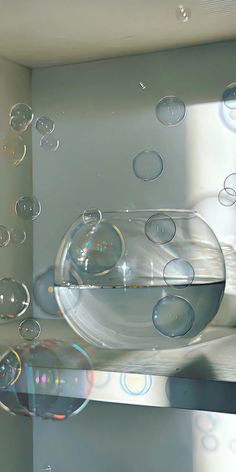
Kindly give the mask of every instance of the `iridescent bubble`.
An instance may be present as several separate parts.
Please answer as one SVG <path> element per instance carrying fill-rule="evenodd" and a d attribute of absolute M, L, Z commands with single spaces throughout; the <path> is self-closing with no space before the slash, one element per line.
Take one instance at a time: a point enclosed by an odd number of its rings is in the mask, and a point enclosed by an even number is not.
<path fill-rule="evenodd" d="M 204 437 L 203 435 L 201 442 L 204 449 L 208 452 L 213 452 L 216 450 L 217 450 L 218 445 L 218 441 L 216 437 L 213 435 L 205 435 Z"/>
<path fill-rule="evenodd" d="M 26 311 L 29 306 L 30 302 L 30 297 L 29 292 L 27 288 L 24 284 L 17 281 L 11 278 L 2 278 L 0 281 L 0 319 L 5 320 L 11 320 L 22 315 Z"/>
<path fill-rule="evenodd" d="M 60 144 L 58 139 L 51 135 L 45 135 L 44 137 L 43 135 L 40 141 L 40 145 L 44 150 L 45 151 L 49 151 L 54 152 L 58 150 Z"/>
<path fill-rule="evenodd" d="M 177 125 L 181 123 L 185 117 L 186 113 L 186 109 L 185 105 L 183 101 L 177 97 L 173 96 L 169 96 L 162 98 L 159 102 L 156 107 L 156 114 L 157 118 L 163 125 L 168 126 L 173 126 Z"/>
<path fill-rule="evenodd" d="M 145 234 L 153 243 L 161 245 L 169 242 L 173 239 L 176 233 L 176 226 L 174 220 L 166 214 L 161 212 L 153 215 L 148 219 L 145 225 Z"/>
<path fill-rule="evenodd" d="M 15 137 L 9 136 L 7 142 L 3 144 L 3 151 L 4 153 L 12 164 L 16 166 L 20 165 L 26 156 L 27 151 L 27 147 L 26 145 L 20 136 Z"/>
<path fill-rule="evenodd" d="M 38 132 L 43 136 L 51 134 L 55 129 L 55 124 L 50 118 L 46 116 L 42 116 L 36 120 L 35 127 Z"/>
<path fill-rule="evenodd" d="M 18 132 L 22 132 L 26 131 L 26 130 L 32 121 L 33 119 L 33 114 L 32 109 L 29 105 L 22 103 L 17 103 L 11 108 L 10 113 L 10 125 L 13 130 Z"/>
<path fill-rule="evenodd" d="M 10 241 L 10 234 L 8 230 L 4 225 L 0 225 L 0 247 L 4 247 L 8 245 Z"/>
<path fill-rule="evenodd" d="M 185 7 L 185 6 L 181 4 L 176 11 L 176 15 L 177 19 L 183 22 L 188 22 L 190 20 L 191 16 L 191 11 L 190 9 Z"/>
<path fill-rule="evenodd" d="M 56 301 L 54 289 L 54 267 L 50 267 L 43 273 L 36 278 L 33 291 L 35 301 L 38 306 L 46 313 L 50 315 L 56 316 L 57 315 L 61 315 L 58 305 Z"/>
<path fill-rule="evenodd" d="M 41 328 L 39 323 L 37 320 L 28 318 L 22 321 L 19 326 L 19 332 L 20 334 L 25 340 L 30 341 L 34 340 L 34 339 L 38 338 L 41 332 Z"/>
<path fill-rule="evenodd" d="M 154 151 L 150 151 L 146 150 L 139 153 L 133 160 L 133 170 L 136 176 L 140 179 L 146 181 L 152 181 L 158 178 L 161 174 L 163 170 L 163 161 L 161 157 L 158 153 Z"/>
<path fill-rule="evenodd" d="M 80 226 L 72 241 L 70 248 L 70 255 L 77 269 L 82 272 L 95 275 L 103 274 L 107 273 L 114 268 L 116 264 L 122 256 L 124 249 L 124 242 L 122 234 L 116 226 L 104 221 L 94 225 L 84 225 Z"/>
<path fill-rule="evenodd" d="M 153 309 L 152 317 L 154 326 L 159 332 L 165 336 L 172 337 L 184 336 L 190 331 L 193 325 L 194 321 L 194 311 L 192 307 L 188 301 L 183 298 L 177 296 L 169 295 L 159 300 Z"/>
<path fill-rule="evenodd" d="M 152 383 L 152 379 L 150 375 L 132 374 L 126 373 L 122 373 L 120 379 L 121 386 L 123 391 L 128 394 L 134 396 L 142 396 L 146 394 L 147 394 L 151 387 Z"/>
<path fill-rule="evenodd" d="M 26 238 L 26 233 L 23 229 L 19 228 L 14 228 L 10 230 L 10 239 L 11 243 L 17 246 L 19 246 L 23 244 L 25 242 Z"/>
<path fill-rule="evenodd" d="M 218 196 L 218 200 L 221 205 L 228 207 L 234 205 L 236 202 L 236 192 L 234 189 L 230 188 L 226 187 L 228 188 L 224 188 L 219 192 Z"/>
<path fill-rule="evenodd" d="M 231 173 L 233 174 L 228 175 L 225 180 L 224 183 L 224 189 L 230 189 L 236 191 L 236 173 Z"/>
<path fill-rule="evenodd" d="M 163 273 L 164 279 L 167 285 L 172 286 L 176 288 L 185 288 L 191 285 L 194 279 L 194 270 L 192 266 L 188 261 L 178 258 L 177 258 L 168 262 L 165 267 Z"/>
<path fill-rule="evenodd" d="M 41 205 L 39 201 L 38 201 L 36 197 L 28 196 L 23 196 L 18 199 L 18 200 L 15 205 L 15 210 L 17 215 L 21 218 L 25 220 L 34 220 L 40 215 L 41 211 Z"/>
<path fill-rule="evenodd" d="M 3 349 L 1 346 L 0 359 L 0 390 L 5 389 L 11 386 L 16 382 L 20 375 L 21 371 L 21 361 L 19 356 L 15 350 L 7 348 Z"/>
<path fill-rule="evenodd" d="M 225 90 L 223 94 L 223 99 L 224 105 L 228 108 L 232 110 L 236 109 L 236 83 L 231 83 L 233 84 L 228 85 Z"/>
<path fill-rule="evenodd" d="M 99 223 L 102 219 L 102 212 L 98 209 L 86 209 L 83 213 L 83 220 L 85 224 L 94 224 Z"/>

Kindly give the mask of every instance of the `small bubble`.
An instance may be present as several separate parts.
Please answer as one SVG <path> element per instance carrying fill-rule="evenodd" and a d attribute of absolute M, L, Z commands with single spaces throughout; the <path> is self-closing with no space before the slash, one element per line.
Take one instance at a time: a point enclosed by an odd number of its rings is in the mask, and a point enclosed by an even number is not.
<path fill-rule="evenodd" d="M 183 298 L 175 296 L 169 295 L 159 300 L 153 309 L 152 317 L 154 326 L 159 332 L 165 336 L 172 337 L 177 337 L 186 335 L 191 329 L 193 325 L 194 321 L 194 312 L 192 307 L 188 301 Z"/>
<path fill-rule="evenodd" d="M 26 238 L 26 233 L 23 229 L 19 228 L 15 228 L 10 230 L 10 239 L 11 243 L 17 246 L 19 246 L 23 244 L 25 242 Z"/>
<path fill-rule="evenodd" d="M 99 223 L 102 219 L 102 212 L 98 209 L 86 209 L 83 213 L 83 220 L 85 224 L 94 224 Z"/>
<path fill-rule="evenodd" d="M 174 220 L 165 213 L 156 213 L 150 217 L 147 221 L 145 225 L 145 233 L 148 238 L 154 243 L 159 245 L 168 243 L 173 239 L 176 233 L 176 226 Z"/>
<path fill-rule="evenodd" d="M 27 288 L 24 284 L 17 281 L 11 278 L 2 278 L 0 281 L 0 318 L 3 320 L 10 320 L 20 316 L 25 312 L 28 307 L 30 303 L 30 297 L 29 292 Z"/>
<path fill-rule="evenodd" d="M 23 196 L 18 199 L 18 200 L 15 205 L 15 210 L 17 215 L 21 218 L 25 220 L 34 220 L 40 215 L 41 211 L 41 205 L 39 201 L 38 201 L 36 197 L 27 196 Z"/>
<path fill-rule="evenodd" d="M 24 103 L 16 103 L 11 109 L 9 114 L 10 120 L 9 124 L 12 129 L 17 132 L 22 132 L 26 131 L 28 127 L 31 123 L 33 119 L 33 115 L 32 108 L 28 105 Z"/>
<path fill-rule="evenodd" d="M 43 136 L 51 134 L 55 129 L 55 124 L 50 118 L 46 116 L 42 116 L 36 120 L 35 127 L 38 132 Z"/>
<path fill-rule="evenodd" d="M 183 22 L 188 22 L 190 20 L 191 16 L 191 10 L 182 5 L 179 5 L 178 9 L 176 11 L 176 15 L 177 19 Z"/>
<path fill-rule="evenodd" d="M 218 200 L 221 205 L 228 207 L 234 205 L 236 202 L 236 192 L 234 189 L 230 188 L 226 187 L 228 188 L 224 188 L 219 192 L 218 196 Z"/>
<path fill-rule="evenodd" d="M 4 247 L 8 245 L 10 241 L 10 234 L 8 230 L 4 225 L 0 225 L 0 247 Z"/>
<path fill-rule="evenodd" d="M 38 338 L 41 332 L 41 328 L 39 322 L 33 319 L 31 319 L 30 318 L 22 321 L 19 326 L 19 332 L 20 334 L 25 340 L 30 341 L 34 340 L 34 339 Z"/>
<path fill-rule="evenodd" d="M 168 126 L 174 126 L 180 124 L 184 120 L 186 113 L 186 107 L 183 101 L 177 97 L 173 96 L 169 96 L 162 98 L 159 102 L 156 107 L 156 117 L 163 125 Z"/>
<path fill-rule="evenodd" d="M 231 173 L 233 174 L 228 175 L 225 180 L 224 183 L 224 189 L 231 189 L 229 190 L 233 189 L 235 192 L 236 190 L 236 173 Z"/>
<path fill-rule="evenodd" d="M 222 97 L 225 106 L 230 109 L 235 111 L 236 107 L 236 83 L 231 83 L 233 84 L 228 85 L 225 90 L 223 94 L 223 99 Z"/>
<path fill-rule="evenodd" d="M 47 136 L 42 136 L 42 137 L 40 141 L 40 145 L 44 150 L 45 151 L 56 152 L 58 149 L 60 144 L 58 139 L 51 135 L 45 135 Z"/>
<path fill-rule="evenodd" d="M 216 449 L 217 451 L 218 443 L 217 438 L 213 435 L 205 435 L 204 437 L 203 435 L 201 442 L 204 449 L 208 452 L 214 452 Z"/>
<path fill-rule="evenodd" d="M 26 145 L 20 136 L 15 137 L 15 136 L 10 137 L 9 135 L 8 142 L 4 143 L 3 146 L 3 151 L 11 163 L 15 166 L 17 166 L 21 164 L 26 156 L 27 151 L 27 147 Z"/>
<path fill-rule="evenodd" d="M 158 178 L 161 174 L 163 170 L 163 161 L 161 156 L 157 152 L 153 151 L 149 151 L 145 150 L 138 154 L 133 160 L 133 169 L 135 176 L 144 181 L 152 181 Z"/>
<path fill-rule="evenodd" d="M 176 258 L 167 263 L 164 269 L 163 275 L 165 281 L 167 285 L 177 288 L 185 288 L 192 284 L 194 277 L 194 270 L 191 264 L 185 260 L 178 258 Z"/>

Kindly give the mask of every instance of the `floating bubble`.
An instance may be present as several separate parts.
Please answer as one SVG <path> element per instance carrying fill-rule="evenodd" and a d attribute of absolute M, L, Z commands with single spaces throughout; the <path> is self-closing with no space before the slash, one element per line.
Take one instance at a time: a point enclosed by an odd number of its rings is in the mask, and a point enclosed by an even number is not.
<path fill-rule="evenodd" d="M 223 99 L 224 105 L 228 108 L 232 110 L 236 109 L 236 83 L 231 83 L 233 84 L 228 85 L 225 90 L 223 94 Z"/>
<path fill-rule="evenodd" d="M 21 218 L 25 220 L 34 220 L 40 215 L 41 211 L 41 205 L 39 201 L 38 201 L 36 197 L 28 196 L 23 196 L 18 199 L 18 200 L 15 205 L 15 210 L 17 215 Z"/>
<path fill-rule="evenodd" d="M 133 161 L 133 170 L 136 176 L 140 179 L 146 181 L 152 181 L 158 178 L 161 174 L 163 170 L 163 161 L 161 157 L 157 152 L 153 151 L 149 151 L 145 150 L 147 151 L 143 151 L 136 156 Z"/>
<path fill-rule="evenodd" d="M 56 301 L 54 289 L 54 268 L 50 266 L 47 271 L 43 273 L 38 277 L 36 278 L 33 291 L 35 301 L 38 306 L 46 313 L 50 315 L 61 315 L 58 305 Z"/>
<path fill-rule="evenodd" d="M 161 245 L 169 242 L 173 239 L 176 233 L 176 226 L 174 220 L 165 213 L 156 213 L 150 217 L 147 221 L 145 225 L 145 234 L 153 243 Z"/>
<path fill-rule="evenodd" d="M 20 375 L 21 371 L 21 361 L 19 356 L 16 351 L 8 348 L 2 349 L 1 346 L 0 361 L 0 390 L 5 389 L 11 386 L 16 382 Z"/>
<path fill-rule="evenodd" d="M 46 116 L 42 116 L 36 120 L 35 127 L 38 132 L 43 136 L 51 134 L 55 129 L 55 124 L 50 118 Z"/>
<path fill-rule="evenodd" d="M 233 174 L 228 175 L 225 180 L 224 183 L 224 189 L 229 189 L 231 195 L 232 193 L 232 188 L 235 192 L 236 190 L 236 173 L 231 173 Z"/>
<path fill-rule="evenodd" d="M 23 229 L 19 228 L 15 228 L 10 230 L 10 239 L 11 243 L 17 246 L 19 246 L 23 244 L 25 242 L 26 238 L 26 233 Z"/>
<path fill-rule="evenodd" d="M 10 241 L 10 234 L 8 230 L 4 225 L 0 225 L 0 247 L 4 247 L 8 245 Z"/>
<path fill-rule="evenodd" d="M 26 145 L 20 136 L 15 137 L 9 136 L 7 142 L 3 144 L 3 151 L 4 153 L 12 164 L 16 166 L 20 165 L 23 161 L 26 156 L 27 151 L 27 147 Z"/>
<path fill-rule="evenodd" d="M 191 16 L 191 10 L 182 5 L 179 5 L 178 9 L 176 11 L 176 15 L 177 19 L 183 22 L 188 22 L 190 20 Z"/>
<path fill-rule="evenodd" d="M 213 435 L 205 435 L 204 437 L 203 435 L 201 442 L 204 449 L 208 452 L 213 452 L 216 450 L 217 450 L 218 445 L 218 441 L 216 437 Z"/>
<path fill-rule="evenodd" d="M 201 413 L 197 414 L 195 421 L 196 427 L 199 431 L 205 433 L 209 433 L 213 431 L 216 425 L 216 419 L 214 415 L 210 413 L 206 412 L 208 413 Z"/>
<path fill-rule="evenodd" d="M 26 130 L 32 121 L 33 119 L 33 114 L 32 109 L 29 105 L 22 103 L 17 103 L 11 108 L 9 116 L 10 116 L 10 125 L 13 130 L 18 132 L 22 132 L 26 131 Z"/>
<path fill-rule="evenodd" d="M 177 97 L 173 96 L 169 96 L 162 98 L 159 102 L 156 107 L 156 114 L 157 118 L 163 125 L 168 126 L 173 126 L 177 125 L 181 123 L 185 117 L 186 113 L 186 107 L 183 101 Z"/>
<path fill-rule="evenodd" d="M 20 334 L 25 340 L 30 341 L 34 340 L 34 339 L 38 338 L 41 332 L 41 328 L 39 322 L 33 319 L 31 319 L 30 318 L 22 321 L 19 326 L 19 332 Z"/>
<path fill-rule="evenodd" d="M 122 373 L 120 379 L 120 383 L 123 390 L 126 393 L 133 396 L 142 396 L 146 394 L 147 394 L 151 387 L 152 383 L 152 379 L 150 375 L 131 374 L 127 373 Z"/>
<path fill-rule="evenodd" d="M 79 229 L 73 239 L 70 248 L 70 254 L 73 261 L 79 271 L 95 275 L 99 275 L 107 273 L 114 268 L 116 264 L 122 256 L 124 248 L 124 242 L 122 234 L 116 226 L 104 221 L 92 226 L 87 224 L 79 227 Z"/>
<path fill-rule="evenodd" d="M 164 269 L 163 275 L 165 281 L 167 285 L 172 286 L 176 288 L 185 288 L 192 284 L 194 277 L 194 270 L 191 264 L 185 260 L 178 258 L 176 258 L 167 263 Z"/>
<path fill-rule="evenodd" d="M 60 144 L 58 139 L 51 135 L 45 135 L 44 137 L 43 135 L 40 141 L 40 145 L 44 150 L 45 151 L 49 151 L 54 152 L 58 150 Z"/>
<path fill-rule="evenodd" d="M 102 214 L 100 210 L 98 209 L 86 209 L 83 214 L 83 220 L 85 224 L 94 224 L 99 223 L 102 219 Z"/>
<path fill-rule="evenodd" d="M 230 188 L 226 187 L 228 188 L 224 188 L 219 192 L 218 196 L 218 200 L 221 205 L 226 206 L 231 206 L 235 204 L 236 200 L 236 192 L 234 189 Z"/>
<path fill-rule="evenodd" d="M 29 306 L 30 302 L 30 297 L 29 292 L 27 288 L 24 284 L 17 281 L 11 278 L 2 278 L 0 281 L 0 319 L 5 320 L 11 320 L 22 315 L 26 311 Z"/>
<path fill-rule="evenodd" d="M 153 309 L 152 317 L 155 328 L 162 334 L 169 337 L 174 337 L 183 336 L 187 334 L 191 329 L 193 325 L 194 321 L 194 312 L 192 306 L 183 298 L 176 296 L 169 295 L 159 300 Z"/>

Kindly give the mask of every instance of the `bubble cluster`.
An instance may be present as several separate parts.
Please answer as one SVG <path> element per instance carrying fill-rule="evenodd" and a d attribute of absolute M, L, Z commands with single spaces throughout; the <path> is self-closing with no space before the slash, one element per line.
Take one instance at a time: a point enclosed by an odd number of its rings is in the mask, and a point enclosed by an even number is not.
<path fill-rule="evenodd" d="M 19 326 L 19 332 L 22 337 L 27 341 L 31 341 L 39 337 L 39 336 L 41 332 L 41 328 L 39 322 L 33 319 L 32 319 L 29 318 L 22 321 Z"/>
<path fill-rule="evenodd" d="M 145 225 L 145 234 L 153 243 L 161 245 L 170 242 L 174 237 L 176 233 L 176 226 L 174 221 L 171 217 L 164 213 L 160 212 L 153 215 L 148 219 Z"/>
<path fill-rule="evenodd" d="M 30 303 L 30 297 L 29 292 L 25 284 L 19 282 L 14 279 L 10 278 L 2 278 L 0 281 L 0 320 L 11 320 L 22 315 L 27 309 Z"/>
<path fill-rule="evenodd" d="M 56 316 L 61 314 L 58 305 L 56 301 L 54 289 L 54 267 L 50 267 L 43 273 L 36 278 L 33 291 L 35 301 L 38 306 L 46 313 L 50 315 Z"/>
<path fill-rule="evenodd" d="M 188 261 L 178 258 L 177 258 L 168 262 L 165 267 L 163 273 L 164 279 L 167 285 L 177 288 L 185 288 L 192 284 L 194 277 L 194 270 L 192 266 Z"/>
<path fill-rule="evenodd" d="M 27 147 L 20 135 L 19 137 L 9 135 L 7 140 L 3 145 L 3 151 L 9 161 L 12 165 L 17 166 L 21 164 L 24 160 L 26 156 L 27 152 Z"/>
<path fill-rule="evenodd" d="M 4 225 L 0 225 L 0 247 L 4 247 L 8 245 L 10 241 L 10 234 L 8 230 Z"/>
<path fill-rule="evenodd" d="M 166 96 L 160 100 L 156 107 L 156 117 L 163 125 L 168 126 L 174 126 L 180 124 L 184 120 L 186 113 L 186 108 L 185 104 L 182 100 L 177 97 L 173 96 Z"/>
<path fill-rule="evenodd" d="M 152 317 L 154 326 L 159 332 L 165 336 L 172 337 L 177 337 L 186 335 L 191 329 L 193 325 L 194 321 L 194 311 L 192 307 L 188 301 L 181 297 L 170 295 L 161 298 L 154 307 L 153 310 Z"/>
<path fill-rule="evenodd" d="M 43 136 L 51 134 L 55 129 L 55 124 L 50 118 L 46 116 L 42 116 L 36 120 L 35 125 L 36 130 Z"/>
<path fill-rule="evenodd" d="M 23 229 L 19 228 L 14 228 L 10 230 L 10 239 L 11 243 L 17 246 L 19 246 L 23 244 L 25 242 L 26 238 L 26 233 Z"/>
<path fill-rule="evenodd" d="M 95 275 L 99 275 L 107 273 L 114 268 L 123 253 L 124 247 L 124 242 L 123 237 L 118 228 L 106 221 L 101 221 L 100 223 L 92 225 L 85 224 L 80 227 L 71 244 L 70 249 L 70 255 L 77 269 L 82 272 Z"/>
<path fill-rule="evenodd" d="M 186 22 L 188 22 L 191 18 L 191 11 L 190 9 L 185 7 L 185 6 L 181 4 L 176 11 L 176 15 L 177 19 L 185 23 Z"/>
<path fill-rule="evenodd" d="M 161 174 L 163 170 L 163 161 L 161 156 L 155 151 L 150 151 L 146 150 L 141 152 L 134 158 L 133 163 L 133 169 L 135 176 L 144 181 L 152 181 L 157 179 Z"/>
<path fill-rule="evenodd" d="M 25 220 L 34 220 L 40 215 L 41 211 L 41 205 L 37 198 L 32 196 L 21 196 L 17 201 L 15 205 L 15 210 L 17 215 L 21 218 Z"/>
<path fill-rule="evenodd" d="M 20 375 L 21 371 L 21 361 L 19 356 L 16 351 L 8 348 L 2 349 L 1 347 L 0 360 L 0 390 L 5 389 L 11 386 L 16 382 Z"/>
<path fill-rule="evenodd" d="M 56 138 L 50 134 L 48 135 L 42 136 L 41 140 L 40 141 L 40 145 L 44 151 L 47 151 L 54 152 L 58 150 L 60 142 L 59 143 L 59 139 Z"/>
<path fill-rule="evenodd" d="M 131 374 L 127 373 L 123 373 L 120 378 L 120 382 L 122 390 L 126 393 L 133 396 L 143 396 L 148 393 L 151 387 L 152 383 L 152 379 L 150 375 Z"/>
<path fill-rule="evenodd" d="M 24 103 L 17 103 L 11 108 L 9 116 L 10 119 L 9 123 L 11 128 L 15 131 L 21 133 L 25 132 L 31 123 L 33 119 L 33 115 L 32 108 L 28 105 Z"/>

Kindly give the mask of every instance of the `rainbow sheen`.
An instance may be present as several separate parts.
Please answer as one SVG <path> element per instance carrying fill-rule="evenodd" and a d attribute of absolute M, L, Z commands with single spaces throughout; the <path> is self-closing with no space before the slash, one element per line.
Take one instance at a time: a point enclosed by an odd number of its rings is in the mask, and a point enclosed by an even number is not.
<path fill-rule="evenodd" d="M 30 302 L 30 297 L 29 292 L 26 285 L 12 278 L 2 278 L 0 281 L 0 319 L 3 320 L 8 321 L 23 315 L 29 306 Z"/>
<path fill-rule="evenodd" d="M 15 210 L 17 215 L 21 218 L 25 220 L 34 220 L 40 215 L 41 211 L 41 205 L 37 198 L 32 196 L 21 196 L 17 201 L 15 205 Z"/>

